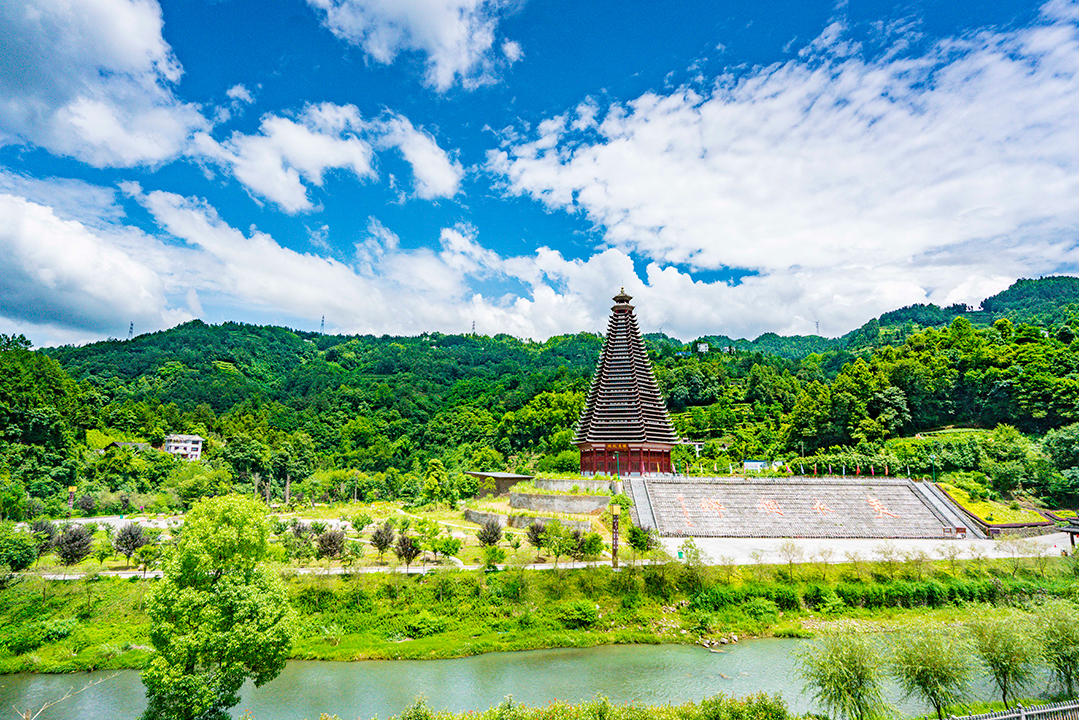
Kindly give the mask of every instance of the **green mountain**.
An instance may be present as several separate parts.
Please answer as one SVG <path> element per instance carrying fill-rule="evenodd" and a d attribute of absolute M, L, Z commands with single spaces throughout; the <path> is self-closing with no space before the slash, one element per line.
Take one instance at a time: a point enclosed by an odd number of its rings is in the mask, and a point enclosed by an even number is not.
<path fill-rule="evenodd" d="M 429 475 L 447 472 L 467 491 L 460 469 L 575 472 L 579 457 L 570 442 L 603 339 L 587 332 L 533 343 L 502 335 L 332 336 L 234 323 L 213 326 L 195 321 L 133 339 L 32 351 L 22 338 L 0 338 L 0 519 L 42 509 L 64 513 L 67 486 L 79 487 L 80 502 L 121 511 L 131 503 L 169 508 L 224 489 L 268 491 L 280 498 L 295 479 L 297 492 L 309 498 L 342 496 L 423 498 Z M 746 458 L 816 453 L 877 463 L 902 437 L 953 426 L 988 429 L 1013 425 L 995 440 L 960 446 L 940 470 L 982 473 L 999 492 L 1022 488 L 1051 498 L 1079 497 L 1079 432 L 1079 281 L 1075 277 L 1025 280 L 983 302 L 980 309 L 918 305 L 887 313 L 841 338 L 761 336 L 751 341 L 711 335 L 689 344 L 660 333 L 645 336 L 660 388 L 682 437 L 704 442 L 700 457 L 717 465 Z M 112 440 L 160 443 L 167 433 L 196 433 L 208 439 L 204 463 L 187 464 L 154 450 L 105 449 Z M 700 462 L 695 451 L 679 448 L 678 463 Z"/>

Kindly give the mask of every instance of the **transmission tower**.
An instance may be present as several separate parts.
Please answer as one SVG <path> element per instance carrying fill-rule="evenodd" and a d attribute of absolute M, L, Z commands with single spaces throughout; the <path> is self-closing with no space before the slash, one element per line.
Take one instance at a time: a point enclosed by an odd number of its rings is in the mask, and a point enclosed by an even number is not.
<path fill-rule="evenodd" d="M 819 337 L 820 333 L 819 326 L 819 320 L 817 320 L 816 322 L 815 320 L 816 329 L 816 333 Z"/>
<path fill-rule="evenodd" d="M 325 316 L 323 315 L 321 320 L 320 329 L 320 335 L 324 335 L 325 323 Z"/>
<path fill-rule="evenodd" d="M 133 320 L 129 325 L 128 341 L 129 339 L 130 341 L 133 337 Z"/>

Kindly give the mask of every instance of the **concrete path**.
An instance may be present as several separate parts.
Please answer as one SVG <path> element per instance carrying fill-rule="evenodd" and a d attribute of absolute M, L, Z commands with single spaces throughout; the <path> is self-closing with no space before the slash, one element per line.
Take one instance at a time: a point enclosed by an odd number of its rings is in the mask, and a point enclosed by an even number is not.
<path fill-rule="evenodd" d="M 934 559 L 941 559 L 939 549 L 943 546 L 958 546 L 963 549 L 959 559 L 969 559 L 973 548 L 980 548 L 985 557 L 1005 557 L 1011 554 L 995 540 L 951 540 L 903 539 L 891 540 L 869 539 L 826 539 L 806 538 L 793 541 L 803 549 L 806 562 L 820 559 L 818 554 L 822 548 L 832 550 L 829 562 L 836 563 L 847 562 L 846 555 L 858 553 L 862 560 L 873 560 L 882 544 L 890 543 L 904 553 L 920 549 Z M 757 550 L 764 553 L 763 562 L 769 564 L 785 562 L 778 555 L 778 547 L 788 540 L 783 538 L 694 538 L 694 542 L 708 557 L 708 564 L 715 564 L 723 557 L 733 558 L 735 564 L 744 565 L 757 563 L 753 555 Z M 1065 533 L 1054 533 L 1029 539 L 1042 548 L 1044 555 L 1059 555 L 1062 548 L 1071 553 L 1070 537 Z M 667 551 L 675 558 L 685 538 L 668 537 L 660 539 Z"/>

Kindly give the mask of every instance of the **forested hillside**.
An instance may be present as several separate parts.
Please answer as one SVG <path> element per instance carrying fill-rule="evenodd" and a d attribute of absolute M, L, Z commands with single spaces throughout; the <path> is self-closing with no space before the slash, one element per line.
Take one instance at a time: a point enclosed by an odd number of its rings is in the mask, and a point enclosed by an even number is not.
<path fill-rule="evenodd" d="M 34 351 L 20 338 L 4 338 L 0 351 L 0 510 L 5 518 L 66 510 L 66 487 L 75 485 L 83 511 L 115 511 L 137 506 L 182 506 L 204 495 L 237 488 L 281 497 L 288 483 L 294 496 L 309 499 L 343 497 L 423 499 L 424 493 L 467 494 L 474 488 L 459 469 L 575 471 L 579 457 L 569 442 L 603 339 L 587 332 L 534 343 L 513 338 L 428 334 L 417 337 L 329 336 L 233 323 L 212 326 L 197 322 L 127 340 Z M 1060 502 L 1074 502 L 1079 480 L 1079 282 L 1076 277 L 1023 281 L 982 303 L 982 310 L 914 306 L 889 313 L 842 338 L 762 336 L 753 341 L 734 341 L 718 335 L 687 343 L 662 335 L 645 336 L 659 382 L 682 436 L 703 442 L 701 457 L 687 447 L 676 452 L 680 468 L 717 469 L 753 456 L 799 463 L 876 463 L 923 474 L 931 471 L 979 473 L 966 479 L 1005 494 L 1021 489 Z M 209 439 L 205 461 L 185 464 L 155 450 L 104 447 L 114 441 L 160 442 L 170 432 L 197 433 Z M 924 433 L 952 426 L 980 429 L 960 436 Z"/>

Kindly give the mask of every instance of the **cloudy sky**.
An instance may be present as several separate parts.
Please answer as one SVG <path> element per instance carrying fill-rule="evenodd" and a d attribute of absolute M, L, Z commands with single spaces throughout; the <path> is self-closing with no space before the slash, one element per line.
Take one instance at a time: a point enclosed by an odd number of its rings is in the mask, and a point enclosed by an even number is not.
<path fill-rule="evenodd" d="M 5 0 L 0 15 L 0 333 L 22 332 L 39 347 L 154 331 L 194 318 L 266 323 L 347 333 L 477 332 L 536 338 L 602 328 L 619 285 L 634 295 L 642 328 L 689 339 L 708 333 L 753 337 L 763 332 L 841 334 L 886 310 L 917 302 L 976 303 L 1022 277 L 1079 272 L 1079 2 L 867 2 L 566 0 Z"/>

